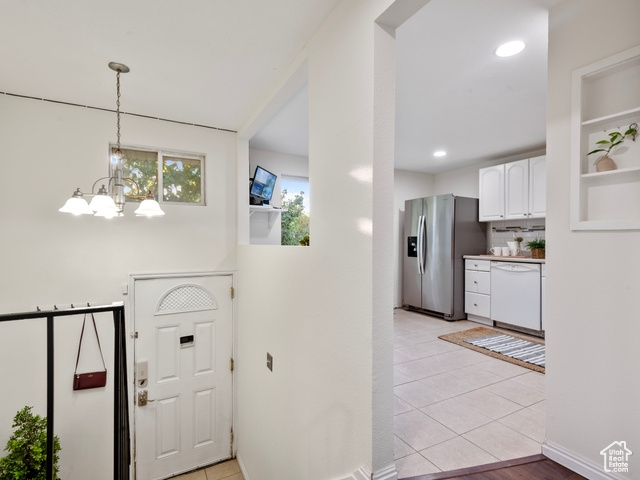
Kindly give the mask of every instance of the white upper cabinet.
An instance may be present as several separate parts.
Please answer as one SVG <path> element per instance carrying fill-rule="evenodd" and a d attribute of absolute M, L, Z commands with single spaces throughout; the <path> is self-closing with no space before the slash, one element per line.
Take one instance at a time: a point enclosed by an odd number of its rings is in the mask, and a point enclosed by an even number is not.
<path fill-rule="evenodd" d="M 539 156 L 529 160 L 529 210 L 530 218 L 542 218 L 546 217 L 546 156 Z"/>
<path fill-rule="evenodd" d="M 489 221 L 504 220 L 504 179 L 505 165 L 498 165 L 485 168 L 479 170 L 479 221 Z"/>
<path fill-rule="evenodd" d="M 505 219 L 516 219 L 527 218 L 529 215 L 529 161 L 527 159 L 505 164 Z"/>
<path fill-rule="evenodd" d="M 539 156 L 534 158 L 517 161 L 485 168 L 479 170 L 479 188 L 480 206 L 479 221 L 492 221 L 513 219 L 544 218 L 546 214 L 546 156 Z"/>

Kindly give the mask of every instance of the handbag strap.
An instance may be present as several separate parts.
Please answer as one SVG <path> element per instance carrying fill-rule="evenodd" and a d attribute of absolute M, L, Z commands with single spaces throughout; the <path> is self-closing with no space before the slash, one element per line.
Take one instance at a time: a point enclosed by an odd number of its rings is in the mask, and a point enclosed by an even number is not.
<path fill-rule="evenodd" d="M 85 326 L 87 314 L 85 314 L 79 342 L 77 357 L 74 373 L 76 375 L 79 362 L 80 355 L 82 342 Z M 106 370 L 106 364 L 105 364 L 99 337 L 95 320 L 93 313 L 91 313 L 91 316 L 98 345 L 104 369 Z"/>

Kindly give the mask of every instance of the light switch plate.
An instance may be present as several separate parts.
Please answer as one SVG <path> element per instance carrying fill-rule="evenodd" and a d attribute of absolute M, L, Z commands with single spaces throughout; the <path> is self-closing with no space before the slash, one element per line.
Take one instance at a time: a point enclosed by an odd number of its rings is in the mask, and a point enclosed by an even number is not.
<path fill-rule="evenodd" d="M 266 361 L 267 368 L 271 371 L 273 371 L 273 359 L 272 355 L 267 352 L 267 363 Z"/>

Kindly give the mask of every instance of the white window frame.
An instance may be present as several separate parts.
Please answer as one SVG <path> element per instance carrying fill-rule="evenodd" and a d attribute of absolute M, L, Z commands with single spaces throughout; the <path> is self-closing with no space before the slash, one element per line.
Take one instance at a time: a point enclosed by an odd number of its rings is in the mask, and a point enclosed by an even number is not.
<path fill-rule="evenodd" d="M 309 187 L 310 191 L 310 179 L 308 176 L 296 175 L 285 174 L 281 174 L 280 191 L 280 198 L 282 195 L 282 184 L 284 180 L 289 180 L 293 181 L 306 182 Z M 309 202 L 309 212 L 306 214 L 310 215 L 310 211 L 311 207 Z M 310 192 L 305 192 L 305 195 L 310 195 Z M 308 197 L 309 201 L 310 203 L 310 197 Z"/>
<path fill-rule="evenodd" d="M 120 144 L 121 149 L 142 151 L 147 152 L 152 152 L 157 154 L 158 166 L 157 174 L 158 184 L 158 194 L 156 199 L 158 203 L 170 205 L 206 206 L 206 186 L 205 182 L 206 154 L 179 151 L 175 150 L 163 149 Z M 165 157 L 176 157 L 196 160 L 200 160 L 201 164 L 200 182 L 201 186 L 201 202 L 184 202 L 164 201 L 164 190 L 162 170 L 163 161 Z M 118 145 L 109 143 L 109 174 L 113 176 L 113 165 L 111 161 L 112 150 Z M 132 201 L 125 196 L 125 202 Z M 140 195 L 144 195 L 145 192 L 140 192 Z"/>

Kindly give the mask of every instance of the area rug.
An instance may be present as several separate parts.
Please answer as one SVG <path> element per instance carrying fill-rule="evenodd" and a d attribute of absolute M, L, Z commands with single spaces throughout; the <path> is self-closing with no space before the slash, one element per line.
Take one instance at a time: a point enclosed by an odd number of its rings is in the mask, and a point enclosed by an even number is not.
<path fill-rule="evenodd" d="M 498 359 L 524 367 L 538 372 L 545 373 L 545 345 L 541 342 L 526 338 L 517 334 L 508 333 L 485 327 L 478 327 L 472 329 L 439 336 L 440 339 L 474 350 Z"/>

